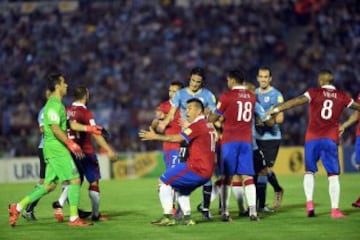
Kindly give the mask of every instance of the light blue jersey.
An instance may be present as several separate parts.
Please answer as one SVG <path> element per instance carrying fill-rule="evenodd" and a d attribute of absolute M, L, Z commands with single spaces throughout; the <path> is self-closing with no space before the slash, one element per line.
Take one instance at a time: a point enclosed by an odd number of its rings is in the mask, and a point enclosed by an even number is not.
<path fill-rule="evenodd" d="M 282 95 L 276 88 L 272 87 L 271 87 L 271 89 L 265 93 L 261 93 L 259 88 L 258 87 L 255 91 L 256 97 L 257 95 L 257 100 L 264 109 L 266 111 L 270 110 L 273 106 L 278 104 L 284 102 L 284 100 Z M 280 140 L 282 136 L 281 135 L 280 125 L 276 124 L 272 127 L 268 127 L 266 126 L 260 127 L 256 127 L 256 139 L 261 140 Z"/>
<path fill-rule="evenodd" d="M 38 122 L 38 126 L 41 127 L 44 125 L 44 106 L 43 109 L 42 107 L 40 111 L 39 111 L 37 120 Z M 43 148 L 44 136 L 42 132 L 40 138 L 40 144 L 39 142 L 38 148 Z"/>
<path fill-rule="evenodd" d="M 265 115 L 265 111 L 263 107 L 257 102 L 256 101 L 254 111 L 257 118 L 258 118 L 263 122 L 264 122 L 270 119 L 270 117 L 269 115 Z M 253 119 L 252 132 L 253 130 L 253 139 L 252 143 L 253 149 L 254 151 L 258 149 L 258 146 L 256 142 L 256 134 L 255 123 L 255 119 Z"/>
<path fill-rule="evenodd" d="M 194 98 L 200 99 L 202 102 L 204 106 L 204 108 L 208 108 L 211 112 L 214 112 L 216 108 L 216 99 L 213 93 L 207 89 L 203 88 L 199 89 L 196 93 L 192 93 L 188 88 L 189 87 L 186 87 L 176 92 L 172 100 L 171 99 L 171 104 L 179 109 L 180 109 L 182 118 L 186 118 L 185 109 L 186 111 L 186 103 L 189 99 Z"/>

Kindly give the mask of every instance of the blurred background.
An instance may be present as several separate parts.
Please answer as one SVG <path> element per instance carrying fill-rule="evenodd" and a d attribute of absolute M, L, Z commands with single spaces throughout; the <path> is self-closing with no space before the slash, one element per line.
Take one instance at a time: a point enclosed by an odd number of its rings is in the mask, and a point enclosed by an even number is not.
<path fill-rule="evenodd" d="M 187 84 L 190 69 L 196 66 L 204 66 L 207 71 L 206 86 L 218 96 L 226 88 L 225 73 L 230 68 L 241 67 L 247 71 L 247 80 L 256 84 L 256 75 L 258 67 L 265 65 L 272 69 L 274 86 L 280 90 L 286 99 L 302 94 L 307 88 L 316 86 L 316 75 L 319 70 L 327 68 L 335 74 L 337 88 L 347 91 L 355 99 L 360 89 L 360 4 L 355 0 L 176 0 L 51 1 L 22 1 L 0 0 L 0 157 L 36 156 L 39 137 L 36 115 L 45 102 L 44 92 L 46 75 L 51 72 L 62 72 L 68 79 L 68 94 L 64 100 L 67 105 L 72 101 L 72 88 L 80 84 L 86 85 L 91 91 L 89 108 L 94 111 L 97 123 L 106 127 L 111 133 L 111 143 L 117 151 L 144 151 L 161 147 L 156 143 L 141 143 L 137 135 L 139 128 L 147 128 L 154 115 L 154 108 L 167 97 L 169 83 L 176 80 Z M 307 107 L 296 108 L 285 113 L 286 120 L 282 126 L 284 146 L 302 145 L 307 122 Z M 342 145 L 351 145 L 354 141 L 354 126 L 342 136 Z M 344 118 L 352 113 L 344 112 Z"/>

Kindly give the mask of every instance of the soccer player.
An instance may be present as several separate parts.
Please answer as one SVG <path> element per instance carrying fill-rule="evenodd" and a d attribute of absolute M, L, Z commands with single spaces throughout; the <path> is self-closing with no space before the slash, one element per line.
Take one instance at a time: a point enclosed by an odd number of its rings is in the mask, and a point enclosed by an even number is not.
<path fill-rule="evenodd" d="M 205 108 L 205 116 L 212 112 L 216 109 L 216 99 L 214 94 L 209 90 L 203 87 L 205 79 L 205 70 L 200 67 L 196 67 L 191 70 L 190 75 L 189 85 L 175 93 L 174 97 L 171 101 L 172 106 L 169 112 L 166 116 L 164 120 L 159 125 L 160 129 L 164 129 L 170 122 L 174 117 L 177 109 L 180 109 L 181 113 L 181 117 L 184 121 L 183 125 L 187 126 L 186 119 L 186 115 L 185 111 L 186 109 L 187 101 L 192 98 L 197 98 L 201 100 Z M 212 189 L 212 184 L 210 179 L 209 182 L 205 183 L 203 187 L 203 201 L 202 212 L 204 220 L 211 220 L 209 213 L 210 202 Z M 181 153 L 186 152 L 186 147 L 181 145 Z"/>
<path fill-rule="evenodd" d="M 91 137 L 93 137 L 95 141 L 100 147 L 106 151 L 110 160 L 116 160 L 117 156 L 115 152 L 102 135 L 98 135 L 85 132 L 79 132 L 70 129 L 68 133 L 69 138 L 75 141 L 82 149 L 86 157 L 80 160 L 76 159 L 79 170 L 83 173 L 89 183 L 89 196 L 91 201 L 92 211 L 92 221 L 108 221 L 107 217 L 99 212 L 100 194 L 99 180 L 101 179 L 99 164 L 94 147 L 91 141 Z M 75 122 L 85 125 L 96 126 L 96 123 L 94 119 L 93 114 L 89 109 L 88 111 L 86 104 L 88 103 L 90 95 L 88 89 L 82 85 L 74 89 L 74 95 L 75 101 L 67 109 L 67 115 L 71 126 Z"/>
<path fill-rule="evenodd" d="M 161 103 L 156 109 L 156 117 L 153 121 L 151 127 L 156 130 L 159 124 L 165 117 L 169 112 L 172 106 L 170 101 L 172 100 L 176 92 L 183 88 L 183 84 L 180 82 L 172 82 L 169 87 L 168 95 L 169 93 L 169 99 Z M 179 163 L 179 143 L 163 142 L 164 160 L 165 165 L 166 169 L 170 168 Z M 181 132 L 181 127 L 179 123 L 180 116 L 180 112 L 181 111 L 177 110 L 172 121 L 168 125 L 165 129 L 164 134 L 177 134 Z"/>
<path fill-rule="evenodd" d="M 40 142 L 38 146 L 38 152 L 40 171 L 40 178 L 38 183 L 35 187 L 35 189 L 39 187 L 44 183 L 45 173 L 45 162 L 43 152 L 43 144 L 44 138 L 43 140 L 44 124 L 43 122 L 44 118 L 44 107 L 42 107 L 38 114 L 38 118 L 37 118 L 40 134 L 41 132 L 40 141 Z M 34 209 L 39 201 L 40 199 L 37 200 L 29 204 L 28 205 L 22 215 L 24 218 L 30 221 L 36 221 L 36 218 L 34 214 Z M 48 99 L 51 93 L 47 88 L 45 92 L 46 99 Z"/>
<path fill-rule="evenodd" d="M 159 198 L 163 209 L 163 216 L 158 220 L 152 222 L 152 224 L 159 225 L 170 226 L 176 224 L 176 220 L 172 218 L 171 212 L 173 204 L 173 199 L 171 195 L 172 188 L 176 189 L 179 193 L 178 200 L 184 215 L 181 224 L 186 225 L 193 225 L 196 223 L 191 219 L 190 194 L 198 187 L 209 181 L 213 173 L 215 164 L 215 153 L 216 137 L 215 130 L 209 124 L 205 118 L 204 113 L 204 107 L 202 101 L 196 98 L 188 99 L 186 110 L 187 121 L 190 125 L 179 134 L 167 135 L 157 134 L 151 127 L 149 131 L 141 130 L 138 135 L 143 141 L 148 140 L 154 140 L 176 142 L 186 141 L 188 144 L 188 151 L 189 155 L 186 162 L 182 162 L 172 168 L 169 168 L 160 178 Z"/>
<path fill-rule="evenodd" d="M 245 85 L 245 76 L 243 72 L 239 70 L 231 70 L 227 75 L 227 85 L 230 90 L 226 91 L 220 96 L 216 111 L 209 118 L 209 122 L 215 122 L 222 116 L 224 119 L 223 126 L 220 165 L 222 175 L 230 176 L 230 181 L 242 182 L 244 187 L 249 209 L 249 216 L 251 221 L 258 221 L 256 206 L 256 190 L 253 178 L 255 174 L 253 161 L 252 138 L 252 129 L 256 99 L 255 94 L 247 89 Z M 229 196 L 225 188 L 225 199 L 221 200 L 223 206 L 222 221 L 232 221 L 227 206 L 229 202 Z"/>
<path fill-rule="evenodd" d="M 268 181 L 271 184 L 274 190 L 274 200 L 272 208 L 276 209 L 276 208 L 280 207 L 282 201 L 284 190 L 279 184 L 276 176 L 274 172 L 271 168 L 274 166 L 277 156 L 282 136 L 281 135 L 280 125 L 284 120 L 284 116 L 282 112 L 274 116 L 276 125 L 271 127 L 264 125 L 256 125 L 256 140 L 259 148 L 264 155 L 267 167 L 260 172 L 257 181 L 258 188 L 264 188 L 265 190 L 260 191 L 260 194 L 266 194 L 266 186 Z M 258 101 L 266 111 L 270 110 L 273 106 L 283 102 L 283 97 L 279 90 L 278 90 L 271 85 L 272 77 L 270 69 L 266 67 L 262 67 L 258 70 L 257 79 L 259 86 L 255 91 L 255 92 Z M 262 211 L 274 211 L 269 208 L 264 206 L 259 206 Z M 258 197 L 266 200 L 266 195 Z"/>
<path fill-rule="evenodd" d="M 358 122 L 356 129 L 356 138 L 355 149 L 356 163 L 356 167 L 359 171 L 360 169 L 360 123 L 359 118 L 360 120 L 360 115 L 358 111 L 355 111 L 340 127 L 340 133 L 343 133 L 345 130 L 346 129 L 356 122 Z M 352 203 L 352 206 L 355 207 L 360 208 L 360 196 L 356 201 Z M 360 93 L 357 97 L 357 103 L 359 103 L 360 105 Z"/>
<path fill-rule="evenodd" d="M 165 117 L 171 109 L 171 105 L 170 101 L 174 96 L 176 92 L 183 88 L 183 83 L 175 81 L 170 84 L 168 93 L 169 99 L 159 104 L 159 105 L 156 109 L 155 118 L 152 122 L 151 127 L 156 130 L 159 124 Z M 163 142 L 163 152 L 165 168 L 167 169 L 177 165 L 180 161 L 179 151 L 180 147 L 179 143 Z M 180 119 L 180 113 L 179 108 L 175 114 L 174 119 L 170 123 L 165 129 L 164 134 L 177 134 L 181 132 L 181 126 L 179 121 Z M 173 214 L 175 215 L 178 210 L 179 214 L 181 211 L 179 208 L 177 211 L 175 205 L 174 205 L 173 209 Z M 176 201 L 176 194 L 174 191 L 174 204 Z"/>
<path fill-rule="evenodd" d="M 327 172 L 329 183 L 329 192 L 331 204 L 331 218 L 344 218 L 345 216 L 339 209 L 340 187 L 339 179 L 340 169 L 338 155 L 339 125 L 339 119 L 342 112 L 346 107 L 360 111 L 360 104 L 354 102 L 352 98 L 344 92 L 336 89 L 334 85 L 334 75 L 328 70 L 323 70 L 318 73 L 318 83 L 319 87 L 310 89 L 303 94 L 278 105 L 274 108 L 268 111 L 268 114 L 275 114 L 297 106 L 309 103 L 309 121 L 305 138 L 305 173 L 303 182 L 306 199 L 306 208 L 308 217 L 315 217 L 315 209 L 313 197 L 315 178 L 314 176 L 317 171 L 317 161 L 321 158 L 323 165 Z"/>
<path fill-rule="evenodd" d="M 58 182 L 69 182 L 68 194 L 70 209 L 70 217 L 69 226 L 78 227 L 92 226 L 92 222 L 87 222 L 79 218 L 78 213 L 78 207 L 80 195 L 80 183 L 79 174 L 72 157 L 70 151 L 78 158 L 83 158 L 84 155 L 79 145 L 72 140 L 68 138 L 66 133 L 67 127 L 67 119 L 64 105 L 61 101 L 67 92 L 67 84 L 63 75 L 59 74 L 50 74 L 47 80 L 48 88 L 52 93 L 46 103 L 44 111 L 44 146 L 43 151 L 46 164 L 46 168 L 44 184 L 39 187 L 23 198 L 20 202 L 9 205 L 9 224 L 14 227 L 22 209 L 30 203 L 35 201 L 52 190 Z M 94 128 L 87 126 L 83 126 L 84 131 L 88 130 L 90 131 Z"/>

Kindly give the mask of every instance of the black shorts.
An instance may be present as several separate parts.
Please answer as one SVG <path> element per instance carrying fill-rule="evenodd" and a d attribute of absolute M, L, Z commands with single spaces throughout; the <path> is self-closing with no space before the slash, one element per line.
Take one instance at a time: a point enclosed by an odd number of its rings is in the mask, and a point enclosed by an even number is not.
<path fill-rule="evenodd" d="M 38 148 L 38 155 L 40 162 L 39 160 L 40 164 L 40 179 L 44 179 L 45 177 L 45 172 L 46 164 L 44 159 L 43 148 Z"/>
<path fill-rule="evenodd" d="M 267 168 L 268 167 L 273 167 L 275 163 L 280 145 L 281 140 L 256 140 L 259 148 L 263 153 L 265 158 Z"/>
<path fill-rule="evenodd" d="M 261 150 L 257 149 L 258 150 L 254 150 L 253 153 L 254 168 L 255 174 L 257 174 L 263 169 L 267 167 L 265 159 L 263 154 Z"/>

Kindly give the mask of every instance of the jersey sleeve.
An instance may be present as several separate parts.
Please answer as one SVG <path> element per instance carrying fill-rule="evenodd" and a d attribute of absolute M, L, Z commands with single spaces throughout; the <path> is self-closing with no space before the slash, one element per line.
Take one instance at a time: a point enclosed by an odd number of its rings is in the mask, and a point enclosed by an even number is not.
<path fill-rule="evenodd" d="M 224 112 L 226 105 L 226 96 L 223 94 L 222 94 L 219 99 L 218 104 L 217 102 L 216 108 L 214 112 L 217 114 L 222 116 Z"/>
<path fill-rule="evenodd" d="M 48 107 L 47 111 L 44 115 L 44 120 L 46 117 L 48 125 L 60 125 L 60 121 L 61 119 L 60 114 L 62 106 L 58 104 L 52 104 L 52 105 Z"/>
<path fill-rule="evenodd" d="M 170 101 L 171 105 L 177 108 L 181 107 L 180 106 L 181 98 L 181 93 L 180 95 L 181 89 L 179 92 L 178 90 Z"/>
<path fill-rule="evenodd" d="M 37 119 L 38 125 L 40 127 L 44 126 L 44 108 L 43 108 L 39 111 Z"/>
<path fill-rule="evenodd" d="M 311 101 L 311 89 L 307 91 L 303 94 L 309 101 L 310 103 Z"/>
<path fill-rule="evenodd" d="M 212 92 L 208 91 L 208 96 L 207 103 L 208 101 L 208 106 L 207 106 L 210 111 L 213 112 L 216 110 L 216 98 L 214 94 Z"/>
<path fill-rule="evenodd" d="M 276 104 L 279 104 L 284 102 L 284 100 L 283 95 L 279 92 L 281 91 L 277 91 L 276 102 Z"/>

